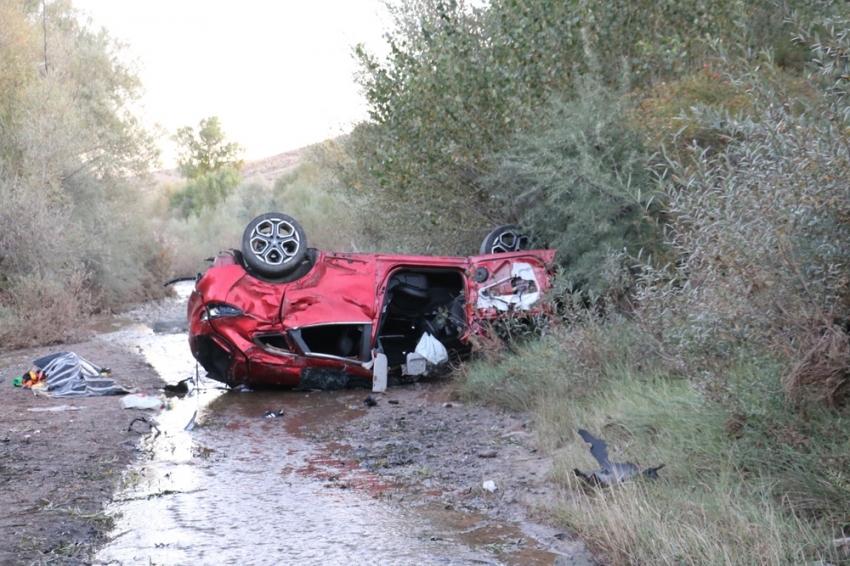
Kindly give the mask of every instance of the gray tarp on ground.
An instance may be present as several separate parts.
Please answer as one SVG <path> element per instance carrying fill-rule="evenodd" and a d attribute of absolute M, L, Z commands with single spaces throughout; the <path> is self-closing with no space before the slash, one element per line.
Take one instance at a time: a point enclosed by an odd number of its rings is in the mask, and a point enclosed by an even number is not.
<path fill-rule="evenodd" d="M 46 391 L 47 396 L 58 398 L 126 394 L 130 392 L 119 386 L 110 378 L 102 374 L 102 369 L 72 352 L 61 352 L 35 360 L 32 364 L 45 375 Z"/>

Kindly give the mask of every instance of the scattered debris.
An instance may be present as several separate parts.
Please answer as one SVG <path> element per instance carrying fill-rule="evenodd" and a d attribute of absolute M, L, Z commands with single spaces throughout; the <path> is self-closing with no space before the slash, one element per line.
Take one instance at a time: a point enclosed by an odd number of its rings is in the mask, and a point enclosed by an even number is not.
<path fill-rule="evenodd" d="M 284 415 L 284 410 L 272 411 L 271 410 L 264 413 L 263 418 L 276 418 L 283 417 Z"/>
<path fill-rule="evenodd" d="M 189 392 L 189 387 L 188 382 L 194 378 L 186 378 L 181 380 L 176 384 L 166 384 L 164 387 L 164 391 L 167 393 L 185 394 Z"/>
<path fill-rule="evenodd" d="M 378 404 L 377 400 L 374 396 L 370 395 L 365 398 L 364 403 L 365 405 L 369 407 L 373 407 L 377 405 Z"/>
<path fill-rule="evenodd" d="M 585 442 L 590 444 L 590 452 L 603 469 L 587 472 L 583 472 L 574 468 L 574 474 L 581 479 L 594 486 L 605 486 L 629 480 L 636 475 L 641 474 L 652 479 L 658 479 L 657 471 L 665 466 L 663 465 L 640 470 L 635 464 L 628 462 L 611 462 L 608 457 L 607 444 L 601 439 L 596 438 L 584 429 L 579 429 L 578 432 Z"/>
<path fill-rule="evenodd" d="M 198 411 L 196 409 L 191 418 L 187 424 L 184 428 L 184 431 L 190 431 L 194 428 L 197 415 Z"/>
<path fill-rule="evenodd" d="M 153 430 L 159 431 L 158 427 L 153 422 L 149 421 L 144 417 L 138 417 L 133 419 L 130 423 L 128 427 L 128 432 L 136 432 L 140 434 L 145 434 L 150 432 Z M 134 428 L 134 424 L 138 422 L 144 423 L 148 427 L 148 431 L 139 431 Z"/>
<path fill-rule="evenodd" d="M 482 488 L 490 493 L 494 493 L 498 488 L 495 483 L 495 482 L 491 480 L 483 481 Z"/>
<path fill-rule="evenodd" d="M 133 408 L 138 409 L 160 409 L 165 406 L 164 401 L 158 397 L 153 397 L 143 394 L 131 394 L 121 398 L 120 404 L 123 409 Z"/>

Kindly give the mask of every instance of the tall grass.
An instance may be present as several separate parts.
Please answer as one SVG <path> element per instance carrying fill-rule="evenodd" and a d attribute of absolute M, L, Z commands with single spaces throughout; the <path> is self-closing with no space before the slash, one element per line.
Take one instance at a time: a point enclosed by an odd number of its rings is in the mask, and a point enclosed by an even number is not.
<path fill-rule="evenodd" d="M 463 396 L 532 412 L 539 443 L 557 456 L 551 478 L 564 489 L 562 498 L 550 510 L 556 520 L 582 537 L 606 564 L 789 564 L 819 559 L 838 561 L 839 555 L 831 543 L 850 522 L 850 495 L 844 475 L 849 464 L 847 435 L 838 431 L 847 422 L 824 407 L 812 407 L 805 416 L 787 405 L 776 375 L 788 369 L 788 363 L 757 351 L 742 351 L 721 375 L 711 376 L 727 385 L 724 391 L 705 389 L 706 377 L 684 374 L 633 321 L 618 318 L 557 329 L 545 339 L 529 343 L 497 363 L 471 363 L 458 385 Z M 575 478 L 572 469 L 591 470 L 599 468 L 576 431 L 583 427 L 606 440 L 612 461 L 631 461 L 642 467 L 665 465 L 657 482 L 646 479 L 608 489 L 592 489 Z"/>

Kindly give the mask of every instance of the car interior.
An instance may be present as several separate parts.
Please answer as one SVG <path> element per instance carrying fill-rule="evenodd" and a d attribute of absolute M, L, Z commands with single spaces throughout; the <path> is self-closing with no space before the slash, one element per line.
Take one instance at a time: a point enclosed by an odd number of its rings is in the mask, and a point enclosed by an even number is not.
<path fill-rule="evenodd" d="M 450 353 L 468 351 L 469 347 L 460 340 L 466 325 L 464 305 L 464 277 L 460 271 L 452 269 L 402 269 L 393 273 L 388 280 L 386 294 L 383 302 L 376 343 L 378 351 L 386 355 L 391 368 L 405 363 L 407 354 L 414 351 L 423 334 L 428 332 L 444 345 Z"/>

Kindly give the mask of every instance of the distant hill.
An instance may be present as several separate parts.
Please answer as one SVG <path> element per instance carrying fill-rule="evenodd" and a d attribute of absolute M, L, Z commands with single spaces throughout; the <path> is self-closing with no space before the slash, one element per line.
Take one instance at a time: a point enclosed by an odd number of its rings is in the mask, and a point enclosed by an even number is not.
<path fill-rule="evenodd" d="M 307 146 L 266 158 L 246 162 L 241 174 L 245 182 L 257 182 L 271 187 L 278 178 L 295 168 L 303 159 L 307 152 Z M 182 178 L 176 168 L 154 172 L 154 179 L 160 184 L 181 182 Z"/>

